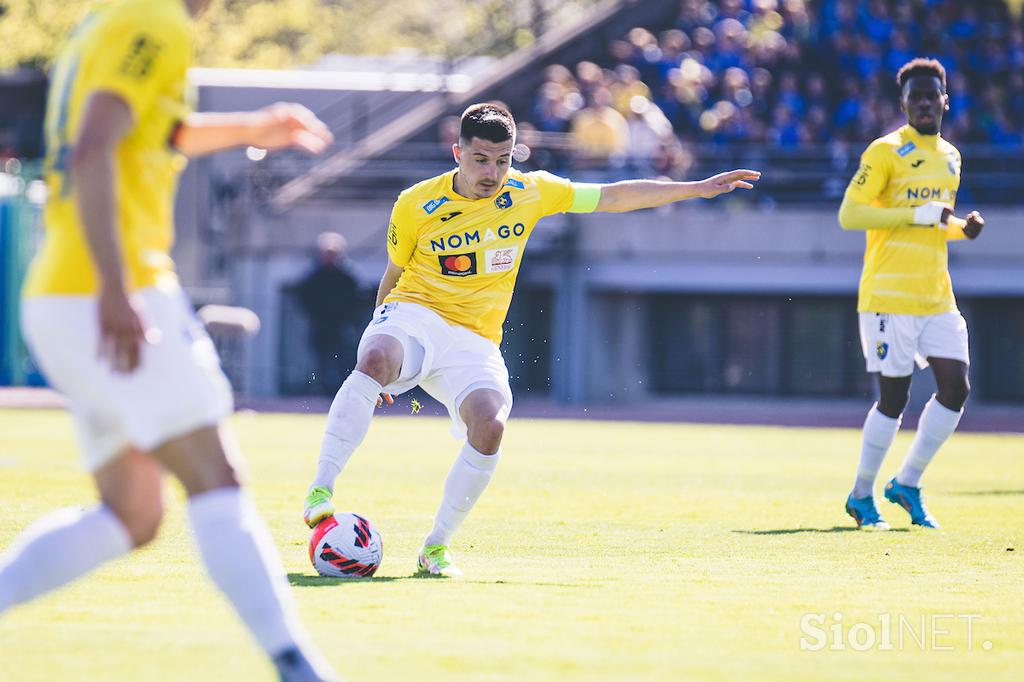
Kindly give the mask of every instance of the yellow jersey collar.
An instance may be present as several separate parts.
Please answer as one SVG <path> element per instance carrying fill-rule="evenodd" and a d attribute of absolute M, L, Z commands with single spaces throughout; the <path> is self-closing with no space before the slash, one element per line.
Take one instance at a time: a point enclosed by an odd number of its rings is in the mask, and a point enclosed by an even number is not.
<path fill-rule="evenodd" d="M 933 149 L 937 148 L 938 142 L 940 138 L 940 134 L 930 135 L 922 134 L 909 124 L 906 124 L 901 131 L 903 136 L 914 143 L 917 147 L 924 148 Z"/>

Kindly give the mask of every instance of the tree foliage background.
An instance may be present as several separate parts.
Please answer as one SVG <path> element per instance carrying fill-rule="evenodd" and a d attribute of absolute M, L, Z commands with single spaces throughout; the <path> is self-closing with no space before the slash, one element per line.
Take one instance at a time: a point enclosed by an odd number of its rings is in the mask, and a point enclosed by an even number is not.
<path fill-rule="evenodd" d="M 399 48 L 414 48 L 426 54 L 449 57 L 474 54 L 502 55 L 531 43 L 546 24 L 550 27 L 574 22 L 601 0 L 214 0 L 197 23 L 197 65 L 213 67 L 289 68 L 313 63 L 326 54 L 385 54 Z M 46 68 L 70 31 L 96 0 L 0 0 L 0 70 L 21 67 Z"/>

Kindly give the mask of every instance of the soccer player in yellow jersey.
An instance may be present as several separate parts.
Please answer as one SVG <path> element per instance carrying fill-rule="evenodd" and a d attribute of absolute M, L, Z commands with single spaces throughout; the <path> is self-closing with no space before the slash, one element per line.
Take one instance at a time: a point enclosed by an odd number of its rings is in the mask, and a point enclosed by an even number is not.
<path fill-rule="evenodd" d="M 376 402 L 419 385 L 445 405 L 451 417 L 453 436 L 466 441 L 446 480 L 442 501 L 418 559 L 419 571 L 448 576 L 460 575 L 448 550 L 450 539 L 486 487 L 497 464 L 501 440 L 512 401 L 508 372 L 498 347 L 526 244 L 537 222 L 545 216 L 565 212 L 621 212 L 658 206 L 695 197 L 710 198 L 740 187 L 750 189 L 759 172 L 735 170 L 697 182 L 627 181 L 604 185 L 575 183 L 543 171 L 524 173 L 511 167 L 516 131 L 511 113 L 494 104 L 475 104 L 462 114 L 459 141 L 452 147 L 457 168 L 404 190 L 395 203 L 387 233 L 388 265 L 380 283 L 376 311 L 359 344 L 356 367 L 338 391 L 329 412 L 316 475 L 306 499 L 304 519 L 311 527 L 333 513 L 333 482 L 365 436 Z"/>
<path fill-rule="evenodd" d="M 866 230 L 867 246 L 859 291 L 860 332 L 868 371 L 879 373 L 879 399 L 869 412 L 864 426 L 861 456 L 853 489 L 847 499 L 846 510 L 863 530 L 889 530 L 874 502 L 873 487 L 879 468 L 896 435 L 907 400 L 915 359 L 922 368 L 930 365 L 938 388 L 922 413 L 914 441 L 900 471 L 885 487 L 885 497 L 910 512 L 912 524 L 933 528 L 938 525 L 921 501 L 920 478 L 927 465 L 956 428 L 969 391 L 967 326 L 957 308 L 947 267 L 947 241 L 978 237 L 985 222 L 976 210 L 961 219 L 952 214 L 960 179 L 961 160 L 959 151 L 939 135 L 942 116 L 948 108 L 945 71 L 940 62 L 918 58 L 903 66 L 896 77 L 901 90 L 901 109 L 907 114 L 908 124 L 873 142 L 863 154 L 861 164 L 847 190 L 838 217 L 844 230 Z"/>
<path fill-rule="evenodd" d="M 84 462 L 97 484 L 100 503 L 87 511 L 57 511 L 29 529 L 0 560 L 0 612 L 73 580 L 102 564 L 152 540 L 164 514 L 162 484 L 165 468 L 180 480 L 189 496 L 188 513 L 199 552 L 209 574 L 273 662 L 282 680 L 307 681 L 334 679 L 301 627 L 276 550 L 256 509 L 239 488 L 238 456 L 220 428 L 233 407 L 231 392 L 212 345 L 178 284 L 169 254 L 173 237 L 172 203 L 176 178 L 187 157 L 247 144 L 270 148 L 296 147 L 319 153 L 331 140 L 330 132 L 314 115 L 301 106 L 281 104 L 256 112 L 228 114 L 189 113 L 185 99 L 186 73 L 192 57 L 192 17 L 206 5 L 206 0 L 114 0 L 97 4 L 76 29 L 55 65 L 48 100 L 46 177 L 49 193 L 45 214 L 46 236 L 24 285 L 22 327 L 31 351 L 52 384 L 67 396 Z"/>

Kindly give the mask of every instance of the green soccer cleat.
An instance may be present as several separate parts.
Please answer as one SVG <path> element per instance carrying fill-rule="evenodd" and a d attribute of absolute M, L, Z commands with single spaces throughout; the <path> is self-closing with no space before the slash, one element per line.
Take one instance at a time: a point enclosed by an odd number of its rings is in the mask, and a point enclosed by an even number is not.
<path fill-rule="evenodd" d="M 448 547 L 444 545 L 429 545 L 422 548 L 418 558 L 418 572 L 452 578 L 460 577 L 464 574 L 453 562 Z"/>
<path fill-rule="evenodd" d="M 309 491 L 305 501 L 305 508 L 303 516 L 305 523 L 311 528 L 315 528 L 320 522 L 334 514 L 335 507 L 332 501 L 332 491 L 324 487 L 314 487 Z"/>

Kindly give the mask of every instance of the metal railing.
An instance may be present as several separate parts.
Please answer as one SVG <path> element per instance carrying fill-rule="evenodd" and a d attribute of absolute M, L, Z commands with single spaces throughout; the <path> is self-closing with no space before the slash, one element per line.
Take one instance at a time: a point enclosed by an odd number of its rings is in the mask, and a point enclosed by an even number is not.
<path fill-rule="evenodd" d="M 753 200 L 769 204 L 810 204 L 839 201 L 858 164 L 860 154 L 867 145 L 839 144 L 794 148 L 754 144 L 726 145 L 683 143 L 680 148 L 680 162 L 668 169 L 668 175 L 677 179 L 696 179 L 731 168 L 743 167 L 761 170 L 764 174 Z M 405 187 L 454 167 L 449 147 L 440 143 L 404 143 L 379 156 L 362 160 L 354 170 L 317 189 L 315 199 L 328 201 L 362 201 L 391 200 Z M 1009 148 L 984 145 L 961 146 L 964 169 L 959 197 L 964 201 L 984 205 L 1008 205 L 1022 202 L 1019 188 L 1024 187 L 1024 148 Z M 649 157 L 626 154 L 610 158 L 594 158 L 575 152 L 569 134 L 544 134 L 531 142 L 532 158 L 518 167 L 528 170 L 539 167 L 568 177 L 590 181 L 612 181 L 635 177 L 651 177 L 661 174 Z M 249 178 L 257 197 L 265 196 L 291 179 L 309 170 L 315 161 L 291 152 L 271 155 L 250 169 Z"/>

